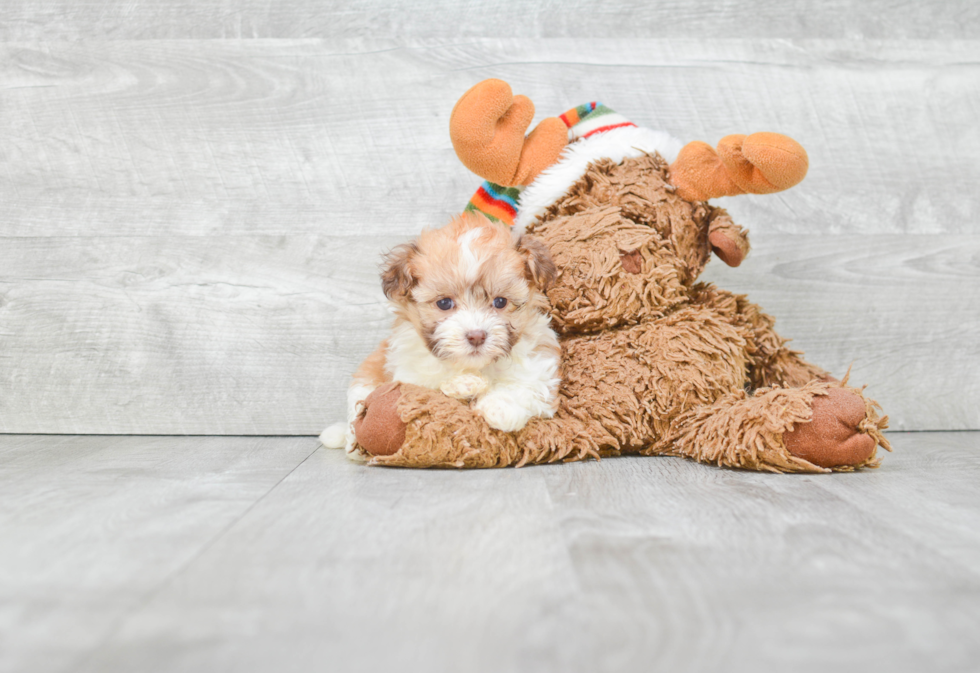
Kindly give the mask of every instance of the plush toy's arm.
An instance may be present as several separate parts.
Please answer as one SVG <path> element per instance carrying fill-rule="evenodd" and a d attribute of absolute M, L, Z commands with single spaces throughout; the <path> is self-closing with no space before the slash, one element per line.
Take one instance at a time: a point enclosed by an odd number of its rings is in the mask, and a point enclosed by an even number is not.
<path fill-rule="evenodd" d="M 390 383 L 377 388 L 364 402 L 364 409 L 354 423 L 358 445 L 373 457 L 370 462 L 379 466 L 484 468 L 598 458 L 601 444 L 615 442 L 614 438 L 605 436 L 601 425 L 592 419 L 563 418 L 533 418 L 519 432 L 505 432 L 491 428 L 481 413 L 466 403 L 448 397 L 437 391 L 408 384 Z"/>
<path fill-rule="evenodd" d="M 747 255 L 750 249 L 747 230 L 734 223 L 725 209 L 711 207 L 709 218 L 709 231 L 708 240 L 712 250 L 723 262 L 732 267 L 738 267 Z"/>

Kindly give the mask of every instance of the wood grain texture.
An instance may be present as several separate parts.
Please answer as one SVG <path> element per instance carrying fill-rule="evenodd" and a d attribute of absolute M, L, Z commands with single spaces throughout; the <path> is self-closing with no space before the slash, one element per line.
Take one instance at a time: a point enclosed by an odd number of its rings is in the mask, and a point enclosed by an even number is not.
<path fill-rule="evenodd" d="M 557 114 L 583 101 L 600 99 L 642 125 L 665 129 L 682 139 L 715 142 L 728 133 L 775 129 L 797 138 L 809 151 L 811 168 L 806 182 L 783 195 L 730 199 L 743 221 L 766 230 L 799 233 L 977 233 L 980 205 L 971 191 L 980 178 L 975 110 L 980 109 L 980 50 L 976 42 L 807 40 L 638 40 L 590 40 L 591 51 L 575 40 L 481 40 L 396 42 L 390 41 L 153 41 L 0 46 L 0 87 L 4 89 L 7 127 L 0 173 L 5 189 L 0 236 L 343 233 L 412 235 L 460 210 L 480 182 L 456 160 L 448 135 L 448 116 L 457 97 L 483 77 L 502 77 L 535 100 L 540 117 Z"/>
<path fill-rule="evenodd" d="M 213 237 L 78 237 L 69 248 L 58 238 L 13 238 L 5 251 L 11 260 L 0 277 L 0 357 L 6 394 L 0 397 L 0 432 L 48 432 L 154 434 L 312 434 L 343 414 L 345 390 L 354 367 L 386 336 L 390 320 L 376 273 L 380 254 L 392 241 L 382 237 L 217 236 Z M 980 236 L 756 236 L 754 251 L 738 270 L 711 263 L 703 277 L 733 291 L 746 293 L 777 319 L 777 329 L 812 360 L 840 376 L 853 364 L 853 383 L 870 385 L 869 394 L 880 401 L 897 429 L 980 427 L 980 346 L 975 336 L 980 306 Z"/>
<path fill-rule="evenodd" d="M 315 445 L 309 439 L 217 438 L 23 437 L 0 436 L 0 671 L 70 671 L 132 612 L 186 568 L 221 532 L 229 527 L 313 452 Z"/>
<path fill-rule="evenodd" d="M 786 476 L 720 470 L 670 458 L 621 458 L 587 463 L 480 472 L 421 471 L 370 468 L 347 461 L 340 451 L 316 450 L 314 438 L 209 438 L 0 437 L 0 620 L 0 671 L 77 671 L 355 670 L 366 671 L 827 671 L 967 671 L 980 665 L 980 522 L 980 433 L 891 433 L 894 448 L 881 469 L 853 474 Z"/>
<path fill-rule="evenodd" d="M 719 200 L 752 234 L 755 266 L 716 276 L 721 286 L 747 293 L 778 318 L 780 329 L 817 362 L 839 373 L 855 360 L 856 381 L 867 383 L 901 429 L 980 428 L 976 353 L 980 203 L 974 192 L 980 177 L 975 110 L 980 109 L 980 52 L 975 41 L 904 40 L 648 39 L 582 40 L 406 39 L 393 40 L 123 40 L 0 44 L 0 75 L 7 135 L 0 147 L 0 432 L 314 434 L 340 413 L 347 376 L 384 333 L 386 320 L 375 278 L 377 255 L 425 227 L 444 222 L 466 202 L 478 182 L 454 157 L 446 128 L 455 97 L 484 76 L 503 77 L 534 98 L 541 117 L 589 99 L 601 99 L 641 124 L 664 128 L 683 138 L 715 141 L 729 132 L 776 129 L 798 137 L 810 152 L 811 172 L 804 184 L 784 194 Z M 168 5 L 130 4 L 135 13 Z"/>
<path fill-rule="evenodd" d="M 809 359 L 841 378 L 851 368 L 851 385 L 868 386 L 867 393 L 882 405 L 894 429 L 971 429 L 980 427 L 980 341 L 974 337 L 980 312 L 980 235 L 905 235 L 857 236 L 753 235 L 749 233 L 754 249 L 740 267 L 733 269 L 715 260 L 701 277 L 733 292 L 744 293 L 776 319 L 776 330 Z"/>
<path fill-rule="evenodd" d="M 696 36 L 714 38 L 806 37 L 889 38 L 976 38 L 980 33 L 980 10 L 971 0 L 911 2 L 907 0 L 866 0 L 858 3 L 840 0 L 782 2 L 778 0 L 662 0 L 654 3 L 632 0 L 599 6 L 583 0 L 531 4 L 517 0 L 466 2 L 455 0 L 416 0 L 393 2 L 382 0 L 235 0 L 133 0 L 123 3 L 108 3 L 103 0 L 6 0 L 0 9 L 0 40 L 129 39 L 199 38 L 209 39 L 390 37 L 395 38 L 499 37 L 542 38 L 562 37 L 599 38 Z"/>
<path fill-rule="evenodd" d="M 0 281 L 0 361 L 5 393 L 0 398 L 0 432 L 52 432 L 150 434 L 312 434 L 345 409 L 344 393 L 354 366 L 385 338 L 390 321 L 376 269 L 385 246 L 378 237 L 274 236 L 176 237 L 78 237 L 73 239 L 43 238 L 11 239 L 5 251 L 11 258 Z"/>

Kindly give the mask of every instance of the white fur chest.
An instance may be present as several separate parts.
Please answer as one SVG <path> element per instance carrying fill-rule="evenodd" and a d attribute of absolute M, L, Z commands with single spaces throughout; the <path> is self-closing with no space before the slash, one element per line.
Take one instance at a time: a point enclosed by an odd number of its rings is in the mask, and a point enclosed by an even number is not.
<path fill-rule="evenodd" d="M 541 315 L 540 328 L 524 335 L 514 346 L 509 355 L 501 358 L 477 372 L 469 371 L 434 356 L 411 324 L 403 323 L 396 325 L 388 342 L 385 370 L 392 380 L 435 389 L 462 373 L 477 373 L 487 379 L 490 385 L 520 385 L 530 381 L 551 382 L 555 379 L 558 366 L 558 356 L 550 352 L 541 352 L 538 348 L 541 344 L 540 334 L 557 344 L 552 332 L 547 329 L 547 318 Z"/>

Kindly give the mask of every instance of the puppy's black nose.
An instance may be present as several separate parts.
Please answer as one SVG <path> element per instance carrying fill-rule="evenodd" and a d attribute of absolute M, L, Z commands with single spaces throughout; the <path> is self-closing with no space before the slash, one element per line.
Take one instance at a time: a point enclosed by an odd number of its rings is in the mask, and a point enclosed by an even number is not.
<path fill-rule="evenodd" d="M 469 343 L 473 346 L 478 346 L 482 345 L 485 341 L 487 336 L 485 331 L 481 330 L 473 330 L 466 333 L 466 338 Z"/>

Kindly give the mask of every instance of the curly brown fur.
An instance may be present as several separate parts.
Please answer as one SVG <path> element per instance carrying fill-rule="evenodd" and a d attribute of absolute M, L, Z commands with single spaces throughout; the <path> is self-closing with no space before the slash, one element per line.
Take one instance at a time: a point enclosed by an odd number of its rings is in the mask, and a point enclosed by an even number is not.
<path fill-rule="evenodd" d="M 684 263 L 678 267 L 682 282 L 689 283 L 702 271 L 709 258 L 707 239 L 712 209 L 700 202 L 691 203 L 677 196 L 668 181 L 667 164 L 658 154 L 625 159 L 620 165 L 608 160 L 595 161 L 587 171 L 568 191 L 565 197 L 553 204 L 540 219 L 544 222 L 562 216 L 573 215 L 595 208 L 619 207 L 624 218 L 654 230 L 668 243 L 670 250 Z"/>
<path fill-rule="evenodd" d="M 627 453 L 682 456 L 720 466 L 778 472 L 822 472 L 827 470 L 789 451 L 784 437 L 806 424 L 835 420 L 824 407 L 814 419 L 814 400 L 845 384 L 828 382 L 826 371 L 808 363 L 774 331 L 774 320 L 746 298 L 695 280 L 710 256 L 709 232 L 717 233 L 730 263 L 740 261 L 748 251 L 747 234 L 720 208 L 680 198 L 669 183 L 666 163 L 657 154 L 615 162 L 595 161 L 579 181 L 527 230 L 550 249 L 557 272 L 548 290 L 553 326 L 561 334 L 562 378 L 554 419 L 533 418 L 521 432 L 509 434 L 492 430 L 467 404 L 441 396 L 438 392 L 404 385 L 395 421 L 405 424 L 405 442 L 395 455 L 374 457 L 373 462 L 388 465 L 460 467 L 493 467 L 585 459 Z M 870 437 L 876 445 L 889 448 L 882 433 L 888 418 L 879 418 L 876 403 L 849 387 L 850 405 L 865 404 L 865 416 L 846 432 Z M 874 452 L 858 465 L 834 466 L 836 471 L 877 465 Z"/>
<path fill-rule="evenodd" d="M 686 291 L 674 264 L 675 257 L 668 244 L 655 230 L 623 218 L 618 207 L 588 209 L 573 216 L 560 217 L 538 225 L 532 233 L 547 243 L 558 270 L 557 279 L 547 293 L 552 306 L 552 323 L 557 332 L 591 332 L 659 317 L 686 301 Z M 640 272 L 629 272 L 623 266 L 622 257 L 625 252 L 631 255 Z M 651 275 L 658 276 L 658 283 L 648 282 Z"/>
<path fill-rule="evenodd" d="M 740 332 L 745 339 L 748 357 L 747 386 L 750 390 L 776 385 L 784 387 L 799 387 L 810 381 L 829 378 L 826 371 L 803 360 L 801 353 L 784 347 L 788 340 L 781 337 L 774 330 L 775 319 L 763 312 L 759 306 L 748 301 L 745 295 L 739 295 L 720 289 L 709 283 L 697 283 L 691 289 L 691 299 L 694 304 L 710 307 L 722 313 Z"/>

